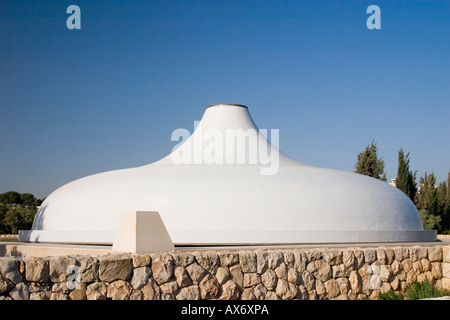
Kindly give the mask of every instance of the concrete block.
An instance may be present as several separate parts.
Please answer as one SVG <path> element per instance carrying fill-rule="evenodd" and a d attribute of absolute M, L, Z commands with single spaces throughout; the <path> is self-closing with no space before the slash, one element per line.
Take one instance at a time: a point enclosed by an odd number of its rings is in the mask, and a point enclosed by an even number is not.
<path fill-rule="evenodd" d="M 132 212 L 126 212 L 122 215 L 115 237 L 112 249 L 114 251 L 140 253 L 147 252 L 174 251 L 174 246 L 165 226 L 158 212 L 144 211 L 134 211 Z"/>

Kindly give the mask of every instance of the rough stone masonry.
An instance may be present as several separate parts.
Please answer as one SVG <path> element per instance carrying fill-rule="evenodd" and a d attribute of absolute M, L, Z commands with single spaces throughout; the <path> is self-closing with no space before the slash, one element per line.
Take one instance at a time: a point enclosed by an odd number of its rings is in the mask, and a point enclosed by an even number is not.
<path fill-rule="evenodd" d="M 354 300 L 366 297 L 375 298 L 381 292 L 387 292 L 392 289 L 397 292 L 404 292 L 410 284 L 427 279 L 442 289 L 450 290 L 450 246 L 444 244 L 433 246 L 412 246 L 330 249 L 267 249 L 200 251 L 178 251 L 147 254 L 111 254 L 95 256 L 75 255 L 48 257 L 32 257 L 28 258 L 10 257 L 0 258 L 0 300 L 174 300 L 220 299 L 225 300 L 262 300 L 281 299 L 322 300 L 333 299 Z"/>

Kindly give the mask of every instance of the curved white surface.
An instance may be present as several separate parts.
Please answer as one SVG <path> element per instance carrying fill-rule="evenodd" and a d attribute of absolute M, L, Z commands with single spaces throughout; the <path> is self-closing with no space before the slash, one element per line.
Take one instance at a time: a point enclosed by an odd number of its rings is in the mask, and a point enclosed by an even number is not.
<path fill-rule="evenodd" d="M 399 190 L 384 182 L 365 176 L 353 173 L 309 166 L 299 163 L 280 153 L 276 174 L 262 174 L 261 169 L 269 168 L 270 160 L 275 161 L 266 155 L 259 156 L 256 163 L 251 161 L 252 144 L 245 145 L 245 164 L 226 164 L 230 149 L 223 148 L 223 154 L 211 153 L 211 132 L 225 135 L 228 129 L 257 130 L 245 106 L 221 104 L 208 107 L 199 125 L 192 136 L 170 155 L 155 163 L 141 167 L 107 172 L 86 177 L 67 184 L 54 191 L 43 203 L 35 218 L 32 230 L 20 234 L 21 240 L 29 241 L 87 243 L 112 243 L 122 214 L 127 211 L 158 211 L 174 244 L 250 244 L 356 242 L 435 241 L 436 231 L 423 231 L 421 218 L 411 200 Z M 276 155 L 277 149 L 271 146 L 263 136 L 259 135 L 256 140 L 259 146 L 265 145 L 272 150 L 271 156 Z M 207 154 L 213 154 L 215 161 L 223 164 L 204 164 L 211 161 Z M 173 164 L 181 158 L 174 155 L 185 155 L 184 164 Z M 203 143 L 200 149 L 195 141 Z"/>

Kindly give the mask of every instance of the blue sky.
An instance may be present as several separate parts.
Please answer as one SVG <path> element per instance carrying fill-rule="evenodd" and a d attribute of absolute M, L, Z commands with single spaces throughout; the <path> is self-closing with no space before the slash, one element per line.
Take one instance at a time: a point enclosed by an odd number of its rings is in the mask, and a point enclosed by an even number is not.
<path fill-rule="evenodd" d="M 94 173 L 149 164 L 168 154 L 176 143 L 169 140 L 175 128 L 193 129 L 193 122 L 200 119 L 206 106 L 217 103 L 237 103 L 247 105 L 255 122 L 260 128 L 280 130 L 280 149 L 294 159 L 310 165 L 353 171 L 358 153 L 375 139 L 381 157 L 385 160 L 388 179 L 396 177 L 398 149 L 411 153 L 411 170 L 436 174 L 438 182 L 445 180 L 450 169 L 450 2 L 445 1 L 160 1 L 4 1 L 0 2 L 0 192 L 14 190 L 44 197 L 63 184 Z M 368 30 L 366 8 L 373 3 L 381 8 L 381 30 Z M 68 30 L 66 9 L 73 3 L 81 8 L 81 30 Z"/>

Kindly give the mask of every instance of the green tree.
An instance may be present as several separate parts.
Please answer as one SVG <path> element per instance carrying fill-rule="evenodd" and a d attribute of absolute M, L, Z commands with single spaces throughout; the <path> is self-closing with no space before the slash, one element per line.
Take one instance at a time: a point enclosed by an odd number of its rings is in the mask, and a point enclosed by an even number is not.
<path fill-rule="evenodd" d="M 450 233 L 450 173 L 449 171 L 447 181 L 441 182 L 437 187 L 438 208 L 440 215 L 442 219 L 441 224 L 441 228 L 443 233 Z"/>
<path fill-rule="evenodd" d="M 4 224 L 4 219 L 8 210 L 8 209 L 7 205 L 1 202 L 0 203 L 0 234 L 6 234 L 8 233 L 8 229 Z"/>
<path fill-rule="evenodd" d="M 419 181 L 420 185 L 418 194 L 417 199 L 417 203 L 416 205 L 419 210 L 427 210 L 428 213 L 434 215 L 439 215 L 439 210 L 438 195 L 436 185 L 436 179 L 434 173 L 428 174 L 425 171 L 424 177 L 420 177 Z"/>
<path fill-rule="evenodd" d="M 384 181 L 386 181 L 386 174 L 384 168 L 384 161 L 382 158 L 378 158 L 377 152 L 377 148 L 376 144 L 373 140 L 372 143 L 366 147 L 364 151 L 359 153 L 357 159 L 354 172 L 365 175 Z"/>
<path fill-rule="evenodd" d="M 417 191 L 416 176 L 416 172 L 412 173 L 409 168 L 410 156 L 409 152 L 405 155 L 403 150 L 400 149 L 398 157 L 398 169 L 396 179 L 396 187 L 402 191 L 413 201 L 415 200 L 415 196 Z"/>
<path fill-rule="evenodd" d="M 1 225 L 2 233 L 13 234 L 17 234 L 19 230 L 27 230 L 31 228 L 36 211 L 36 207 L 26 207 L 22 205 L 2 205 L 6 207 L 6 212 L 4 212 L 2 220 L 0 224 Z"/>
<path fill-rule="evenodd" d="M 27 193 L 22 193 L 24 194 L 20 194 L 21 201 L 22 205 L 26 206 L 33 207 L 37 205 L 37 200 L 33 194 Z"/>
<path fill-rule="evenodd" d="M 36 206 L 38 202 L 34 195 L 27 193 L 21 194 L 15 191 L 10 191 L 0 195 L 0 234 L 15 234 L 22 229 L 26 230 L 32 227 L 33 220 L 37 210 Z"/>
<path fill-rule="evenodd" d="M 8 192 L 1 194 L 0 195 L 0 202 L 4 203 L 5 204 L 22 204 L 21 196 L 20 193 L 19 193 L 15 191 L 8 191 Z"/>
<path fill-rule="evenodd" d="M 420 209 L 419 211 L 422 221 L 424 230 L 438 230 L 438 233 L 441 228 L 441 222 L 442 218 L 440 216 L 436 216 L 431 214 L 425 209 Z"/>
<path fill-rule="evenodd" d="M 432 229 L 436 230 L 441 233 L 442 227 L 441 223 L 442 219 L 442 205 L 439 198 L 438 191 L 436 184 L 436 179 L 434 173 L 428 175 L 425 171 L 424 177 L 421 177 L 419 181 L 420 185 L 417 195 L 416 205 L 422 218 L 424 228 L 429 230 Z"/>

